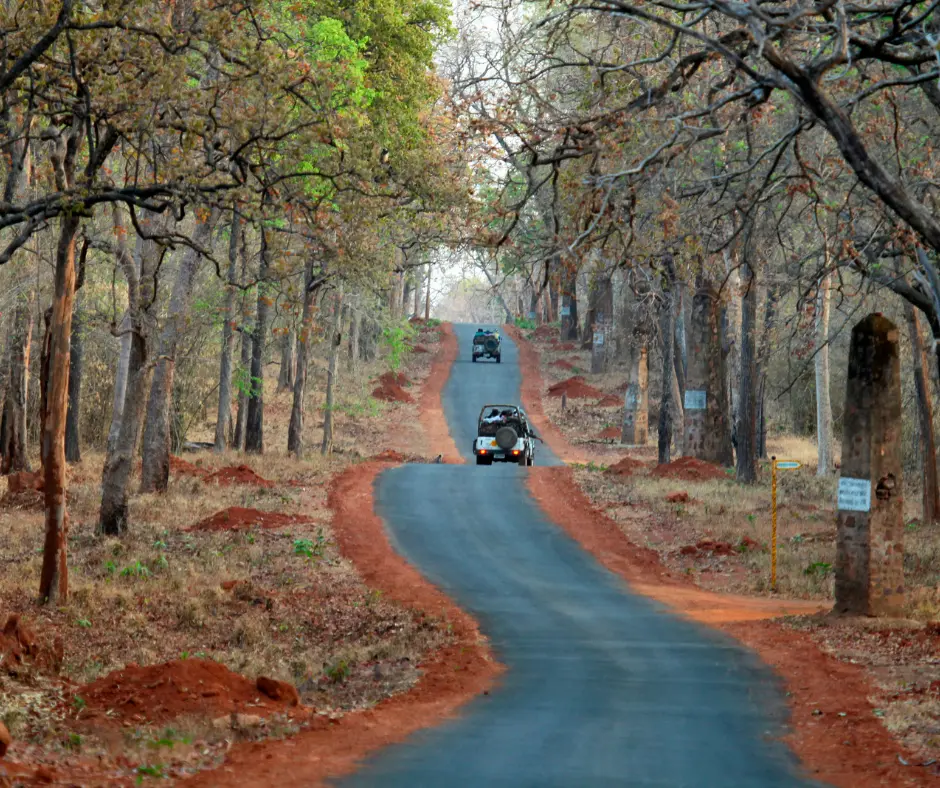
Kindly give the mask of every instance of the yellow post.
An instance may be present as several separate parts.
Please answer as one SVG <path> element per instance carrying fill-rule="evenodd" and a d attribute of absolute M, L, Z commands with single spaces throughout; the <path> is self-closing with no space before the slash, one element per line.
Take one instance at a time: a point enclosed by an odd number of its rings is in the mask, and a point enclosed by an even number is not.
<path fill-rule="evenodd" d="M 771 587 L 772 591 L 776 591 L 777 544 L 777 461 L 775 456 L 772 456 L 772 475 L 771 479 L 772 489 L 772 534 L 771 557 Z"/>

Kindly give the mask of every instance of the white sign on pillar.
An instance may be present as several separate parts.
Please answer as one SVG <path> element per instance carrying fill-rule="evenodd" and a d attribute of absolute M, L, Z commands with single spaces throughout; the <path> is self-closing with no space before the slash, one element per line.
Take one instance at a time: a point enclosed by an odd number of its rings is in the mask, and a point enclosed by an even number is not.
<path fill-rule="evenodd" d="M 687 410 L 702 410 L 706 409 L 706 391 L 702 390 L 688 390 L 685 392 L 684 403 L 684 408 Z"/>
<path fill-rule="evenodd" d="M 837 509 L 844 511 L 868 512 L 871 508 L 871 480 L 842 477 L 839 480 Z"/>
<path fill-rule="evenodd" d="M 562 306 L 561 309 L 561 316 L 566 317 L 570 316 L 571 311 L 569 306 Z"/>

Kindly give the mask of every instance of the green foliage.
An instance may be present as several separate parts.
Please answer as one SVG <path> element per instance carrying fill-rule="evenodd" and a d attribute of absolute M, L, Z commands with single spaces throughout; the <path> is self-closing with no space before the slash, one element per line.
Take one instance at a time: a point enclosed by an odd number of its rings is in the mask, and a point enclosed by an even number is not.
<path fill-rule="evenodd" d="M 813 562 L 804 569 L 804 574 L 811 576 L 824 577 L 831 573 L 832 567 L 830 563 L 822 562 Z"/>
<path fill-rule="evenodd" d="M 153 765 L 141 765 L 137 767 L 136 772 L 137 773 L 136 784 L 142 784 L 144 777 L 165 778 L 164 767 L 162 764 L 155 764 Z"/>
<path fill-rule="evenodd" d="M 150 570 L 140 561 L 138 560 L 121 570 L 120 575 L 123 577 L 127 577 L 146 578 L 150 576 Z"/>
<path fill-rule="evenodd" d="M 390 371 L 397 372 L 401 365 L 403 357 L 409 350 L 408 342 L 413 339 L 416 333 L 414 328 L 406 319 L 398 323 L 384 329 L 382 337 L 383 343 L 388 350 L 388 360 Z"/>
<path fill-rule="evenodd" d="M 514 322 L 516 327 L 525 330 L 532 330 L 536 328 L 536 324 L 535 321 L 527 318 L 523 318 L 517 317 Z"/>
<path fill-rule="evenodd" d="M 345 681 L 351 674 L 351 667 L 346 659 L 339 659 L 326 667 L 325 672 L 326 676 L 334 683 L 340 683 Z"/>
<path fill-rule="evenodd" d="M 323 533 L 322 529 L 319 529 L 316 540 L 304 539 L 296 539 L 293 543 L 294 554 L 310 558 L 319 558 L 323 556 L 327 545 L 327 541 Z"/>
<path fill-rule="evenodd" d="M 233 371 L 232 382 L 233 388 L 238 392 L 247 396 L 251 396 L 262 391 L 263 387 L 263 379 L 256 377 L 252 377 L 249 370 L 238 364 Z"/>

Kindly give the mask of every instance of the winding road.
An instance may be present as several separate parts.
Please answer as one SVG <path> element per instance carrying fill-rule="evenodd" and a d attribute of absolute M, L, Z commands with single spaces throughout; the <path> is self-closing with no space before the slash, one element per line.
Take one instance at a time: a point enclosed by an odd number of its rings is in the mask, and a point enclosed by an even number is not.
<path fill-rule="evenodd" d="M 755 657 L 721 634 L 679 618 L 655 602 L 635 594 L 549 521 L 528 494 L 524 477 L 528 470 L 511 465 L 409 465 L 384 473 L 378 484 L 377 505 L 396 549 L 478 620 L 507 671 L 496 690 L 469 703 L 458 718 L 378 753 L 339 785 L 389 788 L 427 786 L 561 787 L 616 786 L 710 787 L 811 785 L 780 738 L 785 729 L 785 708 L 777 681 Z M 443 404 L 454 441 L 468 460 L 479 409 L 485 404 L 519 402 L 520 380 L 516 347 L 505 337 L 501 364 L 470 361 L 472 326 L 455 326 L 460 352 L 444 392 Z M 559 461 L 540 443 L 536 465 L 555 464 Z"/>

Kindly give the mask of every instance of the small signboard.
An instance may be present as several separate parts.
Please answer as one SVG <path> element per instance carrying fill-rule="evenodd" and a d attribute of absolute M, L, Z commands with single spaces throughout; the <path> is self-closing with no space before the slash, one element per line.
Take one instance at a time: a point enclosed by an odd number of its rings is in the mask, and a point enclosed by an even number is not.
<path fill-rule="evenodd" d="M 702 390 L 686 390 L 684 398 L 684 408 L 687 410 L 704 410 L 706 407 L 706 391 Z"/>
<path fill-rule="evenodd" d="M 797 461 L 785 460 L 777 460 L 776 463 L 776 468 L 785 470 L 792 469 L 799 469 L 803 464 Z"/>
<path fill-rule="evenodd" d="M 604 345 L 604 334 L 595 332 L 594 337 L 594 345 Z"/>
<path fill-rule="evenodd" d="M 570 306 L 562 306 L 561 309 L 561 316 L 566 317 L 570 316 L 571 311 Z"/>
<path fill-rule="evenodd" d="M 840 477 L 838 488 L 838 510 L 846 511 L 868 512 L 871 508 L 871 481 L 866 479 L 860 479 Z"/>
<path fill-rule="evenodd" d="M 636 409 L 638 404 L 638 398 L 636 389 L 632 386 L 626 391 L 625 402 L 625 407 L 631 409 Z"/>
<path fill-rule="evenodd" d="M 533 321 L 536 317 L 536 312 L 534 311 L 529 311 L 528 314 L 528 318 Z"/>

